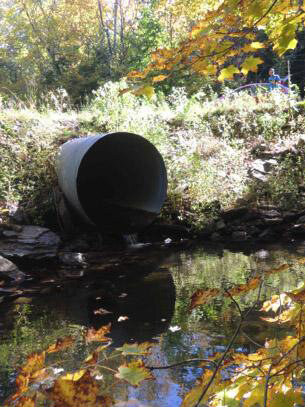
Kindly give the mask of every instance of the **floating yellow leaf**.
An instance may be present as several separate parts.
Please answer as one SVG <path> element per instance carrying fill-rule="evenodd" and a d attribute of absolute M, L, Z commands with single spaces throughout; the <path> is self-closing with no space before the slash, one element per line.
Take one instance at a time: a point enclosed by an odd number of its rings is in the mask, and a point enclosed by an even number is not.
<path fill-rule="evenodd" d="M 58 338 L 55 344 L 53 344 L 48 347 L 46 351 L 48 353 L 52 353 L 60 351 L 65 349 L 69 347 L 74 343 L 74 339 L 70 336 L 68 336 L 64 338 Z"/>

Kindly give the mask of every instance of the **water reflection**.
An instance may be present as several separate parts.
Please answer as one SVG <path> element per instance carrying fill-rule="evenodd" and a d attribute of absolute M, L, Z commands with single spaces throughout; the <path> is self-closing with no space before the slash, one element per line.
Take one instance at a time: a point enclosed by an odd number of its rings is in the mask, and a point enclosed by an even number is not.
<path fill-rule="evenodd" d="M 301 246 L 287 248 L 269 247 L 246 251 L 231 251 L 221 248 L 198 248 L 172 253 L 146 253 L 140 258 L 123 257 L 106 262 L 105 258 L 97 257 L 94 265 L 81 276 L 72 270 L 49 270 L 49 277 L 40 277 L 30 283 L 20 302 L 17 297 L 0 305 L 2 316 L 0 351 L 0 399 L 3 400 L 8 393 L 15 376 L 15 368 L 26 355 L 33 351 L 40 351 L 58 338 L 71 334 L 80 337 L 84 327 L 99 326 L 112 322 L 112 335 L 115 347 L 127 342 L 159 339 L 147 361 L 149 366 L 163 366 L 191 358 L 206 358 L 216 350 L 221 352 L 229 341 L 235 328 L 239 315 L 229 298 L 217 298 L 189 313 L 190 296 L 199 288 L 212 288 L 229 287 L 240 284 L 257 275 L 263 275 L 265 271 L 285 263 L 293 263 L 305 253 Z M 178 407 L 186 391 L 193 385 L 196 378 L 202 371 L 197 364 L 188 364 L 173 369 L 153 371 L 157 380 L 144 382 L 138 389 L 121 383 L 115 395 L 119 402 L 141 400 L 140 406 L 151 407 Z M 246 334 L 238 337 L 234 348 L 247 352 L 255 349 L 254 341 L 262 345 L 266 337 L 279 337 L 287 332 L 260 320 L 261 313 L 258 306 L 252 312 L 242 328 Z M 268 299 L 272 294 L 293 289 L 305 280 L 304 266 L 296 264 L 287 271 L 268 277 L 262 291 L 262 299 Z M 61 356 L 69 369 L 76 368 L 86 356 L 87 349 L 80 342 L 75 348 Z M 238 299 L 241 309 L 248 309 L 257 298 L 257 292 L 253 291 Z M 39 290 L 33 290 L 35 283 Z"/>

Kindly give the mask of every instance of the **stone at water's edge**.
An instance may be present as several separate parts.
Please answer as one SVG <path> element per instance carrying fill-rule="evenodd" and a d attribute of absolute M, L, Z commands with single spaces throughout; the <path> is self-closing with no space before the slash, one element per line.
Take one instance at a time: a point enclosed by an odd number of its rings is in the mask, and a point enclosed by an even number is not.
<path fill-rule="evenodd" d="M 9 260 L 1 256 L 0 257 L 0 278 L 4 276 L 8 277 L 16 282 L 20 282 L 24 280 L 27 276 L 22 272 L 21 272 L 15 264 Z"/>
<path fill-rule="evenodd" d="M 30 259 L 37 260 L 56 258 L 60 242 L 59 236 L 47 228 L 36 226 L 22 226 L 17 230 L 9 230 L 1 231 L 1 225 L 0 228 L 0 232 L 2 232 L 0 236 L 0 255 L 9 258 Z"/>

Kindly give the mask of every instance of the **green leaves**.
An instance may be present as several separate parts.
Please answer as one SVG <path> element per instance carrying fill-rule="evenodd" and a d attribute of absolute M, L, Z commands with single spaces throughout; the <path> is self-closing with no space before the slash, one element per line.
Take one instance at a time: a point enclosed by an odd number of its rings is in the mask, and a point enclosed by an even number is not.
<path fill-rule="evenodd" d="M 153 345 L 153 344 L 148 342 L 144 342 L 140 344 L 135 343 L 133 344 L 125 344 L 121 347 L 120 348 L 116 348 L 116 350 L 122 352 L 122 355 L 125 356 L 130 355 L 137 356 L 142 355 L 146 355 L 148 354 L 150 349 Z"/>
<path fill-rule="evenodd" d="M 138 360 L 125 364 L 119 367 L 118 372 L 115 376 L 116 377 L 123 380 L 127 381 L 129 383 L 134 386 L 138 386 L 142 381 L 154 378 L 151 372 L 145 366 L 142 360 Z"/>
<path fill-rule="evenodd" d="M 244 75 L 247 75 L 249 71 L 251 71 L 256 72 L 258 68 L 258 65 L 263 63 L 264 61 L 260 58 L 255 57 L 251 56 L 252 57 L 249 57 L 243 62 L 241 66 L 242 68 L 242 70 L 241 70 Z"/>
<path fill-rule="evenodd" d="M 226 79 L 232 79 L 234 76 L 234 74 L 238 74 L 240 73 L 239 69 L 235 66 L 233 65 L 229 65 L 229 66 L 225 68 L 220 71 L 220 75 L 218 76 L 218 80 L 223 81 Z"/>

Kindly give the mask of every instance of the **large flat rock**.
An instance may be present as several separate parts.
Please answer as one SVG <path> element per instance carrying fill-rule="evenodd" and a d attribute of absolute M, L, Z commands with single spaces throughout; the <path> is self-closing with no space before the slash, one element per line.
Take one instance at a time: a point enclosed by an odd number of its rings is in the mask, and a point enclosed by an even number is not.
<path fill-rule="evenodd" d="M 1 255 L 7 258 L 32 259 L 38 260 L 51 259 L 57 256 L 60 240 L 58 235 L 47 228 L 36 226 L 30 226 L 26 225 L 13 229 L 7 229 L 3 231 L 0 240 L 0 255 Z"/>

